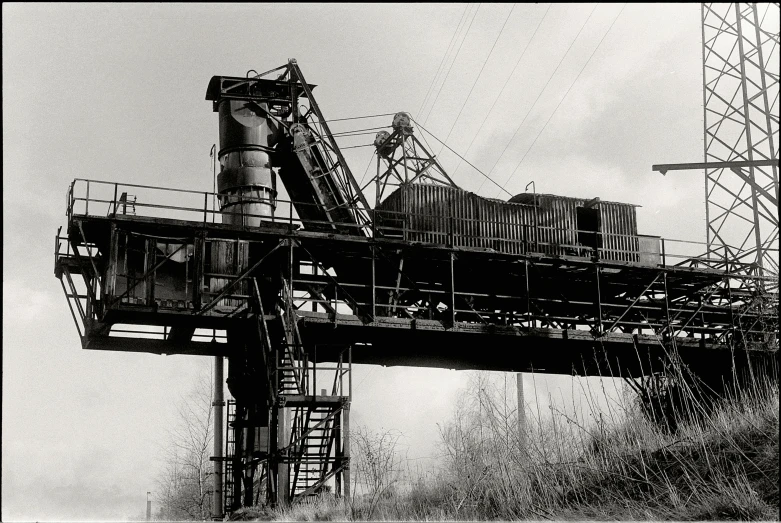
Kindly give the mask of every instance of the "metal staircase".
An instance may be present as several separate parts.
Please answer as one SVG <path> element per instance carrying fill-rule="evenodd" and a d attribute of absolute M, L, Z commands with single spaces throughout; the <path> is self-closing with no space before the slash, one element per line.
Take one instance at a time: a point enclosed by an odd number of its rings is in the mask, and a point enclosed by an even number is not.
<path fill-rule="evenodd" d="M 292 294 L 286 282 L 282 287 L 281 294 L 273 314 L 267 315 L 264 309 L 258 282 L 253 279 L 250 284 L 252 320 L 255 324 L 256 339 L 267 374 L 267 391 L 269 409 L 277 409 L 276 415 L 270 417 L 269 435 L 270 443 L 265 470 L 278 470 L 278 477 L 271 476 L 265 495 L 272 504 L 292 502 L 327 491 L 342 495 L 342 484 L 347 485 L 342 476 L 348 468 L 350 444 L 346 442 L 346 430 L 349 423 L 349 403 L 350 397 L 349 376 L 351 363 L 349 347 L 342 352 L 346 355 L 335 365 L 320 365 L 311 360 L 301 341 Z M 230 399 L 227 403 L 227 422 L 224 478 L 224 505 L 226 515 L 241 505 L 241 486 L 237 486 L 242 480 L 250 463 L 241 448 L 242 442 L 235 439 L 241 437 L 236 402 Z M 316 389 L 319 381 L 321 388 L 319 396 Z M 255 482 L 263 481 L 262 472 Z"/>
<path fill-rule="evenodd" d="M 278 316 L 281 320 L 284 334 L 283 350 L 280 363 L 279 393 L 287 404 L 291 404 L 292 418 L 290 438 L 282 461 L 289 464 L 289 489 L 288 497 L 292 502 L 327 491 L 331 487 L 326 484 L 346 467 L 348 458 L 344 454 L 342 419 L 343 413 L 349 406 L 349 391 L 344 388 L 345 376 L 349 379 L 350 365 L 341 361 L 334 367 L 323 367 L 309 361 L 309 356 L 304 350 L 297 324 L 297 318 L 288 286 L 283 285 L 282 301 L 286 309 L 278 308 Z M 332 390 L 321 389 L 319 396 L 316 389 L 318 377 L 322 380 L 333 372 Z"/>
<path fill-rule="evenodd" d="M 343 464 L 338 451 L 339 441 L 341 405 L 325 404 L 327 405 L 297 409 L 296 422 L 293 431 L 295 438 L 291 444 L 293 462 L 294 466 L 291 472 L 291 498 L 294 500 L 319 494 L 323 490 L 328 490 L 326 483 L 335 473 L 341 470 Z"/>

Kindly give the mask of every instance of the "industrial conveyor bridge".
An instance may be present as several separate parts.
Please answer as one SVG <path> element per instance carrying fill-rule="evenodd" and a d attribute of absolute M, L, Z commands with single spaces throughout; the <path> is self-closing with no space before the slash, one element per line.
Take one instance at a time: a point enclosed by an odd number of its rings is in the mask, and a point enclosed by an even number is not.
<path fill-rule="evenodd" d="M 352 362 L 448 368 L 606 375 L 610 363 L 613 374 L 636 375 L 651 372 L 670 344 L 674 343 L 695 367 L 699 359 L 713 366 L 737 342 L 748 350 L 765 351 L 769 323 L 775 320 L 761 286 L 750 286 L 761 279 L 731 272 L 729 263 L 665 253 L 658 266 L 570 256 L 540 254 L 510 255 L 479 248 L 408 242 L 384 234 L 381 226 L 374 238 L 306 231 L 294 215 L 280 216 L 258 228 L 212 223 L 211 194 L 77 179 L 70 190 L 68 235 L 59 238 L 57 272 L 63 279 L 86 349 L 230 356 L 235 346 L 205 343 L 195 329 L 231 330 L 251 313 L 245 282 L 278 280 L 292 290 L 295 319 L 305 350 L 319 361 L 335 361 L 338 352 L 328 348 L 352 345 Z M 113 295 L 99 268 L 113 262 L 110 243 L 129 242 L 135 237 L 145 239 L 142 248 L 151 250 L 163 240 L 192 253 L 187 264 L 189 287 L 175 299 L 165 298 L 170 279 L 159 280 L 155 275 L 177 265 L 158 247 L 156 271 L 135 278 L 144 283 L 121 295 Z M 203 253 L 217 243 L 249 249 L 257 264 L 229 276 L 231 285 L 209 293 L 210 273 Z M 149 201 L 135 200 L 133 214 L 94 212 L 123 206 L 95 194 L 125 194 L 129 191 L 149 193 Z M 75 299 L 90 297 L 70 286 L 76 273 L 106 289 L 86 311 Z M 332 268 L 336 255 L 349 264 L 349 272 L 336 274 Z M 188 199 L 208 203 L 203 209 L 169 203 Z M 133 329 L 130 325 L 155 325 L 159 329 Z M 163 218 L 176 212 L 192 219 Z M 667 246 L 692 243 L 663 240 Z M 118 272 L 113 278 L 130 278 Z"/>
<path fill-rule="evenodd" d="M 67 229 L 56 236 L 55 265 L 84 349 L 212 356 L 229 358 L 227 385 L 234 399 L 229 401 L 223 456 L 220 425 L 216 427 L 215 505 L 227 512 L 261 501 L 285 503 L 332 488 L 337 495 L 349 496 L 349 415 L 352 363 L 593 375 L 632 378 L 662 372 L 674 357 L 712 383 L 751 363 L 777 360 L 777 282 L 732 257 L 698 256 L 705 246 L 638 234 L 632 205 L 533 194 L 519 195 L 507 202 L 485 199 L 458 189 L 432 154 L 417 140 L 408 114 L 397 113 L 391 130 L 377 135 L 376 203 L 372 209 L 350 171 L 297 64 L 293 62 L 255 77 L 213 77 L 206 94 L 220 118 L 220 171 L 217 193 L 82 179 L 73 180 L 67 192 Z M 291 200 L 277 198 L 275 167 Z M 274 81 L 262 77 L 282 71 Z"/>

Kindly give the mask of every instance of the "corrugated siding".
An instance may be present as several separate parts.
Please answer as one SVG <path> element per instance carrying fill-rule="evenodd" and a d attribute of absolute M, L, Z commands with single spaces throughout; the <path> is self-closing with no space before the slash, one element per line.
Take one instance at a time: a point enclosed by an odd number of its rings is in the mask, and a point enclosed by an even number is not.
<path fill-rule="evenodd" d="M 590 255 L 589 250 L 578 243 L 577 207 L 583 207 L 587 200 L 549 195 L 538 195 L 535 221 L 535 206 L 531 204 L 513 203 L 484 198 L 462 190 L 438 185 L 415 184 L 394 190 L 378 207 L 378 225 L 385 234 L 395 234 L 407 240 L 438 244 L 452 244 L 456 246 L 485 248 L 512 254 L 539 252 L 554 255 Z M 635 208 L 631 205 L 611 202 L 599 202 L 594 206 L 600 210 L 602 245 L 601 258 L 629 262 L 638 262 L 638 240 Z"/>

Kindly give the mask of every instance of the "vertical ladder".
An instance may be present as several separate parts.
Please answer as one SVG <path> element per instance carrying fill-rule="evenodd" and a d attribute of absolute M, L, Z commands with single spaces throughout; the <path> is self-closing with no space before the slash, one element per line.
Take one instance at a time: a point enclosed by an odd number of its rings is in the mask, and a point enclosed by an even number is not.
<path fill-rule="evenodd" d="M 226 404 L 227 408 L 227 416 L 225 444 L 225 452 L 223 480 L 223 498 L 224 502 L 223 513 L 228 514 L 233 510 L 234 500 L 234 460 L 236 459 L 235 452 L 236 447 L 235 442 L 235 432 L 234 427 L 236 419 L 236 404 L 235 400 L 228 400 Z"/>

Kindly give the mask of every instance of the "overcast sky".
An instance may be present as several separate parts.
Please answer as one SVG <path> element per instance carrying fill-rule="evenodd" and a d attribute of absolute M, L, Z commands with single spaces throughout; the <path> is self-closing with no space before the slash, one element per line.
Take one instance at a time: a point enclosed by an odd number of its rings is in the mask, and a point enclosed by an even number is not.
<path fill-rule="evenodd" d="M 466 19 L 477 13 L 445 84 L 443 73 L 422 112 L 421 106 L 466 6 L 462 4 L 229 5 L 3 4 L 3 363 L 2 520 L 98 520 L 140 517 L 160 466 L 158 442 L 175 415 L 174 401 L 189 390 L 199 370 L 210 363 L 208 358 L 82 351 L 59 283 L 53 275 L 54 234 L 65 221 L 65 192 L 75 177 L 211 191 L 210 146 L 217 141 L 217 117 L 203 95 L 212 75 L 243 76 L 248 69 L 268 70 L 296 57 L 327 119 L 407 111 L 462 154 L 473 141 L 467 159 L 496 180 L 514 195 L 534 180 L 537 192 L 636 203 L 640 233 L 705 241 L 702 172 L 677 172 L 664 177 L 650 170 L 653 163 L 703 161 L 700 9 L 698 4 L 558 4 L 551 6 L 513 75 L 509 74 L 550 4 L 486 4 L 469 6 Z M 359 367 L 354 372 L 353 422 L 372 427 L 401 430 L 411 458 L 434 455 L 437 426 L 450 416 L 457 391 L 467 383 L 468 371 Z M 496 197 L 498 189 L 446 152 L 440 158 L 460 186 L 485 196 Z M 344 151 L 357 178 L 363 174 L 373 151 L 367 147 Z M 543 392 L 566 397 L 574 383 L 568 376 L 536 382 Z M 387 118 L 334 123 L 333 132 L 391 124 Z M 509 83 L 478 134 L 478 129 L 507 78 Z M 371 136 L 342 139 L 343 146 L 370 143 Z M 506 18 L 507 23 L 487 63 L 486 58 Z"/>

